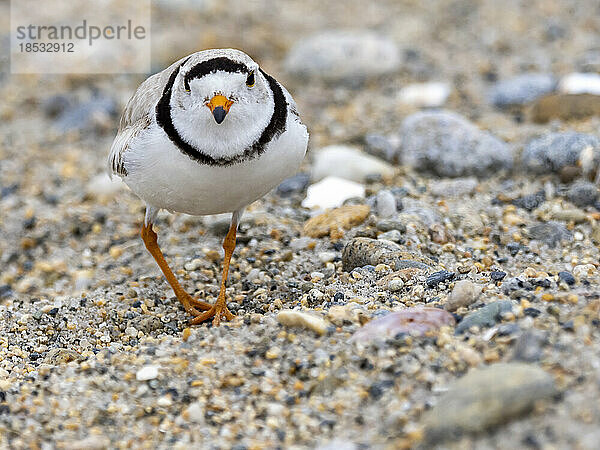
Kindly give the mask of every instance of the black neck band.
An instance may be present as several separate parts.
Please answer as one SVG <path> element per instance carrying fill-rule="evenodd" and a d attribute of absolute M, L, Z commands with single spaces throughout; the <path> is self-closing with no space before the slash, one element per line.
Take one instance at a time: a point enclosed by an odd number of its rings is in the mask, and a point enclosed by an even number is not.
<path fill-rule="evenodd" d="M 274 104 L 274 111 L 267 126 L 256 141 L 238 154 L 226 157 L 213 157 L 200 149 L 194 147 L 183 139 L 174 125 L 172 119 L 170 102 L 174 83 L 181 68 L 187 60 L 178 66 L 170 76 L 159 101 L 156 106 L 156 120 L 171 140 L 181 151 L 192 159 L 200 163 L 213 166 L 228 166 L 258 157 L 265 151 L 268 144 L 276 137 L 285 131 L 287 118 L 287 102 L 283 91 L 275 79 L 260 69 L 261 74 L 265 77 L 273 94 Z M 184 82 L 186 83 L 190 80 L 218 70 L 233 72 L 248 72 L 246 66 L 226 58 L 215 58 L 194 66 L 185 76 Z M 239 67 L 246 68 L 239 71 Z M 223 65 L 225 60 L 227 64 Z"/>

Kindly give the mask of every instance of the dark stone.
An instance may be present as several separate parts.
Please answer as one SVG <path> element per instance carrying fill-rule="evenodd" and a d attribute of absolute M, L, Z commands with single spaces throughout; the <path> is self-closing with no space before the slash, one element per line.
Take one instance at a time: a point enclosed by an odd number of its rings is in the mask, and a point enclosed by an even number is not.
<path fill-rule="evenodd" d="M 41 108 L 45 115 L 51 118 L 54 118 L 63 113 L 67 108 L 71 106 L 71 101 L 67 96 L 60 94 L 54 95 L 44 100 L 41 105 Z"/>
<path fill-rule="evenodd" d="M 384 380 L 382 381 L 376 382 L 371 385 L 368 390 L 369 394 L 373 399 L 377 400 L 382 397 L 386 389 L 394 385 L 394 380 Z"/>
<path fill-rule="evenodd" d="M 536 193 L 524 196 L 518 198 L 513 200 L 512 204 L 518 207 L 526 210 L 531 211 L 535 209 L 544 203 L 546 199 L 545 192 L 542 190 Z"/>
<path fill-rule="evenodd" d="M 307 187 L 310 181 L 310 175 L 306 173 L 300 173 L 296 175 L 286 179 L 276 188 L 276 192 L 279 196 L 284 197 L 288 197 L 296 193 L 300 193 L 304 191 Z"/>
<path fill-rule="evenodd" d="M 339 291 L 335 293 L 334 298 L 333 297 L 334 302 L 338 302 L 339 303 L 344 301 L 345 297 L 343 292 Z"/>
<path fill-rule="evenodd" d="M 13 292 L 11 286 L 7 284 L 3 285 L 0 285 L 0 300 L 7 298 L 13 294 Z"/>
<path fill-rule="evenodd" d="M 426 278 L 426 283 L 429 288 L 432 288 L 436 286 L 440 283 L 453 279 L 455 277 L 455 273 L 444 270 L 433 273 Z"/>
<path fill-rule="evenodd" d="M 529 316 L 534 318 L 538 317 L 541 313 L 542 312 L 538 309 L 531 307 L 527 307 L 529 308 L 525 308 L 523 311 L 526 316 Z"/>
<path fill-rule="evenodd" d="M 502 271 L 492 271 L 490 274 L 490 278 L 494 281 L 500 281 L 504 279 L 506 277 L 507 273 Z"/>
<path fill-rule="evenodd" d="M 569 285 L 574 285 L 576 281 L 574 276 L 569 272 L 567 271 L 562 271 L 558 273 L 559 279 Z"/>
<path fill-rule="evenodd" d="M 562 325 L 562 327 L 565 331 L 569 331 L 571 332 L 575 331 L 574 321 L 573 320 L 569 320 Z"/>
<path fill-rule="evenodd" d="M 587 206 L 594 205 L 598 198 L 598 190 L 597 186 L 593 183 L 585 181 L 581 181 L 572 185 L 567 192 L 567 196 L 568 200 L 574 204 L 579 207 L 583 207 Z"/>
<path fill-rule="evenodd" d="M 47 314 L 52 316 L 56 316 L 59 310 L 59 309 L 55 307 L 55 308 L 50 309 Z"/>
<path fill-rule="evenodd" d="M 513 257 L 516 256 L 521 249 L 521 245 L 520 244 L 515 242 L 510 242 L 512 243 L 508 243 L 507 246 L 506 246 L 509 252 Z"/>

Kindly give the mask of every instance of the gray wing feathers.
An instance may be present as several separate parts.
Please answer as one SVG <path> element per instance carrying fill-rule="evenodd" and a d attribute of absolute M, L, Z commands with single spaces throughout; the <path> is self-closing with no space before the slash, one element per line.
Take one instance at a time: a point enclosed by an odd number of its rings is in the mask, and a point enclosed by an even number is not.
<path fill-rule="evenodd" d="M 165 85 L 170 75 L 176 66 L 180 64 L 182 60 L 179 60 L 161 72 L 154 75 L 145 80 L 138 88 L 125 107 L 121 117 L 117 134 L 111 148 L 108 159 L 108 170 L 111 177 L 115 174 L 126 177 L 127 173 L 123 163 L 123 155 L 126 151 L 132 139 L 151 124 L 154 113 L 154 109 L 162 94 Z"/>

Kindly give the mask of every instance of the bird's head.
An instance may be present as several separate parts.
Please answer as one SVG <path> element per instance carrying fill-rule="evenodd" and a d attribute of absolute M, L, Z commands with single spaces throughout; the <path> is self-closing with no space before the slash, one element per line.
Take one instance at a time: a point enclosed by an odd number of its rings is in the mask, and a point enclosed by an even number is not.
<path fill-rule="evenodd" d="M 274 110 L 274 97 L 269 85 L 268 81 L 256 62 L 243 52 L 231 49 L 218 49 L 204 54 L 201 60 L 193 56 L 183 63 L 174 79 L 169 104 L 171 117 L 173 125 L 181 137 L 192 146 L 204 149 L 214 156 L 227 156 L 253 143 L 268 125 Z"/>

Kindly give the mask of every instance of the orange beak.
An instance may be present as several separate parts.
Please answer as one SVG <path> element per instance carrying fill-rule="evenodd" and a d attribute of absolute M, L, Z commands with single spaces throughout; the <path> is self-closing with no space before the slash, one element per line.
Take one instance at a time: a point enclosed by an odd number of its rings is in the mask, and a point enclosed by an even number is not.
<path fill-rule="evenodd" d="M 231 106 L 234 102 L 230 100 L 226 97 L 220 94 L 214 96 L 206 105 L 211 111 L 215 120 L 218 124 L 222 123 L 229 110 Z"/>

